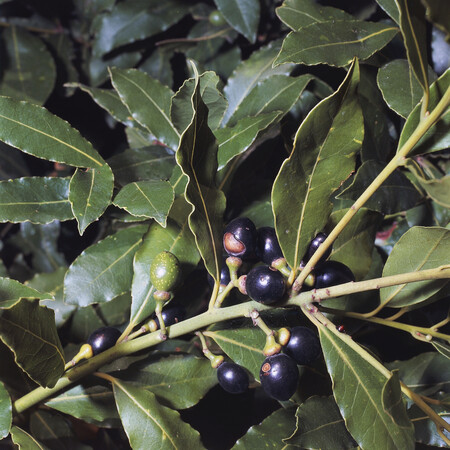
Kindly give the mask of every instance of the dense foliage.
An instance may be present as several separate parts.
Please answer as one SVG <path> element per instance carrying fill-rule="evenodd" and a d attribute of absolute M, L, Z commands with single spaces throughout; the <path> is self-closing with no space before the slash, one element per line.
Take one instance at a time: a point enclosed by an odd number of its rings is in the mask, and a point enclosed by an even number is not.
<path fill-rule="evenodd" d="M 248 449 L 273 448 L 409 450 L 423 446 L 450 446 L 450 368 L 449 285 L 450 271 L 449 48 L 448 7 L 445 0 L 385 0 L 353 2 L 245 0 L 0 0 L 0 438 L 5 446 L 26 449 Z"/>

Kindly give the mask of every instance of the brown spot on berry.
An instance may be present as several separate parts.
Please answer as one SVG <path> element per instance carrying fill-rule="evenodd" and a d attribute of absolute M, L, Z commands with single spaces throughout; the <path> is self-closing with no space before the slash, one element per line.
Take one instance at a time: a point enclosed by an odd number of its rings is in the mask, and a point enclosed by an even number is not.
<path fill-rule="evenodd" d="M 270 363 L 266 363 L 264 364 L 263 364 L 262 368 L 262 372 L 266 373 L 270 371 L 271 369 L 271 367 Z"/>
<path fill-rule="evenodd" d="M 235 254 L 239 254 L 245 251 L 245 246 L 242 242 L 235 238 L 233 234 L 228 232 L 224 234 L 223 242 L 225 250 L 230 253 Z"/>

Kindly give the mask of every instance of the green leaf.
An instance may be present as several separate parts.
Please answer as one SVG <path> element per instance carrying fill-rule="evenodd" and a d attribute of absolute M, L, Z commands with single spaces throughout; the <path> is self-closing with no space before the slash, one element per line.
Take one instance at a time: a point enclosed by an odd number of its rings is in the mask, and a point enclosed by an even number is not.
<path fill-rule="evenodd" d="M 147 228 L 145 224 L 121 230 L 86 249 L 70 266 L 64 279 L 64 298 L 66 303 L 81 306 L 86 306 L 93 303 L 100 303 L 109 301 L 130 289 L 132 278 L 132 263 L 135 252 L 141 243 L 142 237 Z"/>
<path fill-rule="evenodd" d="M 398 426 L 407 429 L 411 424 L 411 423 L 407 415 L 402 398 L 402 393 L 399 378 L 398 371 L 393 371 L 392 376 L 387 380 L 382 392 L 382 403 L 385 411 Z"/>
<path fill-rule="evenodd" d="M 444 32 L 448 34 L 450 31 L 450 25 L 448 19 L 448 12 L 447 8 L 448 6 L 446 0 L 422 0 L 423 5 L 426 7 L 426 16 L 429 21 L 439 28 Z"/>
<path fill-rule="evenodd" d="M 6 389 L 4 384 L 0 381 L 0 412 L 1 410 L 0 417 L 0 440 L 6 437 L 9 433 L 11 428 L 12 422 L 12 404 L 11 399 Z"/>
<path fill-rule="evenodd" d="M 219 77 L 213 72 L 209 71 L 202 74 L 199 78 L 200 94 L 204 102 L 208 109 L 208 126 L 214 131 L 219 125 L 227 108 L 227 102 L 221 93 L 218 89 L 220 82 Z M 192 105 L 191 101 L 194 91 L 196 83 L 194 77 L 184 81 L 182 86 L 174 96 L 172 100 L 171 111 L 171 116 L 173 123 L 179 132 L 181 133 L 188 127 L 192 120 Z"/>
<path fill-rule="evenodd" d="M 307 448 L 316 448 L 334 450 L 346 450 L 357 446 L 352 437 L 347 430 L 339 409 L 333 397 L 320 397 L 314 396 L 309 398 L 299 406 L 296 412 L 297 422 L 297 428 L 294 433 L 286 442 L 296 447 Z"/>
<path fill-rule="evenodd" d="M 155 219 L 161 226 L 166 227 L 167 216 L 174 200 L 174 194 L 173 189 L 168 181 L 160 180 L 150 180 L 131 183 L 122 188 L 115 198 L 112 204 L 124 209 L 131 214 L 137 216 L 141 216 Z"/>
<path fill-rule="evenodd" d="M 154 257 L 162 251 L 168 251 L 172 253 L 177 257 L 181 264 L 182 270 L 182 276 L 185 277 L 197 264 L 200 258 L 196 249 L 194 237 L 191 232 L 188 225 L 187 213 L 183 220 L 177 223 L 170 218 L 165 229 L 155 222 L 150 226 L 141 246 L 135 256 L 133 264 L 134 272 L 132 286 L 132 300 L 130 324 L 134 326 L 151 315 L 155 308 L 155 302 L 152 295 L 155 290 L 150 281 L 150 267 Z"/>
<path fill-rule="evenodd" d="M 139 70 L 133 69 L 125 70 L 111 67 L 110 72 L 111 80 L 121 99 L 128 109 L 134 119 L 151 133 L 160 141 L 174 150 L 178 147 L 180 135 L 170 120 L 170 110 L 171 100 L 173 93 L 170 88 L 161 84 L 158 80 L 150 78 L 147 74 Z"/>
<path fill-rule="evenodd" d="M 69 197 L 69 178 L 27 177 L 0 182 L 0 222 L 12 222 L 14 223 L 28 221 L 35 223 L 43 224 L 58 220 L 63 221 L 72 219 L 73 215 L 68 197 Z"/>
<path fill-rule="evenodd" d="M 85 307 L 77 307 L 71 318 L 69 325 L 69 334 L 73 342 L 85 343 L 88 339 L 93 330 L 95 330 L 105 325 L 104 321 L 103 321 L 92 304 Z M 67 355 L 66 360 L 70 360 L 78 352 L 79 347 L 74 351 L 73 355 Z"/>
<path fill-rule="evenodd" d="M 258 0 L 214 0 L 215 3 L 218 9 L 223 15 L 229 24 L 237 31 L 245 36 L 250 42 L 255 43 L 260 17 L 260 5 Z"/>
<path fill-rule="evenodd" d="M 173 152 L 159 145 L 141 147 L 139 148 L 128 149 L 108 159 L 108 163 L 114 172 L 115 182 L 123 186 L 136 181 L 168 179 L 171 175 L 176 164 Z"/>
<path fill-rule="evenodd" d="M 296 135 L 292 152 L 289 158 L 285 160 L 275 180 L 272 191 L 272 202 L 275 219 L 275 226 L 280 245 L 289 265 L 296 269 L 299 265 L 309 242 L 318 232 L 323 230 L 333 207 L 328 198 L 349 175 L 354 168 L 354 156 L 362 144 L 363 134 L 363 120 L 356 93 L 359 77 L 359 66 L 356 61 L 350 69 L 345 80 L 335 93 L 318 104 L 302 123 Z"/>
<path fill-rule="evenodd" d="M 84 139 L 78 131 L 73 128 L 64 120 L 52 114 L 42 107 L 10 98 L 0 97 L 0 139 L 8 144 L 36 157 L 77 167 L 91 167 L 98 168 L 103 165 L 104 161 L 88 141 Z"/>
<path fill-rule="evenodd" d="M 45 450 L 49 448 L 40 443 L 32 436 L 28 433 L 17 426 L 13 426 L 11 429 L 11 437 L 14 444 L 18 446 L 19 450 Z"/>
<path fill-rule="evenodd" d="M 170 60 L 173 56 L 173 51 L 168 51 L 161 47 L 157 47 L 153 52 L 150 57 L 146 59 L 143 63 L 139 65 L 139 69 L 147 73 L 151 77 L 158 80 L 163 84 L 169 86 L 173 86 L 173 76 L 171 64 Z"/>
<path fill-rule="evenodd" d="M 392 214 L 407 210 L 415 206 L 421 198 L 420 194 L 414 186 L 400 170 L 395 170 L 387 179 L 367 201 L 364 205 L 367 208 L 385 214 Z M 369 160 L 361 165 L 356 174 L 351 185 L 342 191 L 337 197 L 343 199 L 356 200 L 385 167 L 383 163 L 373 160 Z"/>
<path fill-rule="evenodd" d="M 103 55 L 118 47 L 144 39 L 166 30 L 187 14 L 189 5 L 181 0 L 167 0 L 162 3 L 157 0 L 128 0 L 127 2 L 116 4 L 111 11 L 99 16 L 95 26 L 96 37 L 94 42 L 93 49 L 95 55 Z"/>
<path fill-rule="evenodd" d="M 258 136 L 279 118 L 281 118 L 281 111 L 275 111 L 265 114 L 261 114 L 256 117 L 250 117 L 242 118 L 235 126 L 220 128 L 214 132 L 219 144 L 217 159 L 218 157 L 218 169 L 222 169 L 236 156 L 246 151 L 255 141 Z"/>
<path fill-rule="evenodd" d="M 376 0 L 380 7 L 398 24 L 400 23 L 400 13 L 395 0 Z"/>
<path fill-rule="evenodd" d="M 182 135 L 179 147 L 176 154 L 177 162 L 188 179 L 185 194 L 186 199 L 193 207 L 189 219 L 189 226 L 195 237 L 197 246 L 205 264 L 206 268 L 215 280 L 219 280 L 222 250 L 223 216 L 226 200 L 223 192 L 217 189 L 215 185 L 215 177 L 218 165 L 217 160 L 217 141 L 207 124 L 208 110 L 201 98 L 198 80 L 192 99 L 192 106 L 194 113 L 191 123 Z"/>
<path fill-rule="evenodd" d="M 155 449 L 204 449 L 200 441 L 200 434 L 181 420 L 179 413 L 159 404 L 153 393 L 125 382 L 115 379 L 113 386 L 115 399 L 122 422 L 132 447 L 138 449 L 150 448 Z"/>
<path fill-rule="evenodd" d="M 52 300 L 53 298 L 51 294 L 43 293 L 31 287 L 26 286 L 15 280 L 8 278 L 0 278 L 0 308 L 8 308 L 16 304 L 21 298 L 28 299 L 48 299 Z"/>
<path fill-rule="evenodd" d="M 292 446 L 286 445 L 283 440 L 291 435 L 295 428 L 295 408 L 281 408 L 269 415 L 261 424 L 252 426 L 243 437 L 238 440 L 232 450 L 252 450 L 260 448 L 264 448 L 276 450 L 282 448 L 287 450 Z"/>
<path fill-rule="evenodd" d="M 9 308 L 1 308 L 0 313 L 0 339 L 14 352 L 16 363 L 35 381 L 44 387 L 53 387 L 63 373 L 65 362 L 61 344 L 59 340 L 55 324 L 53 311 L 44 306 L 40 306 L 38 300 L 21 299 Z"/>
<path fill-rule="evenodd" d="M 2 57 L 2 77 L 0 83 L 0 95 L 12 97 L 18 100 L 24 100 L 43 105 L 51 93 L 55 84 L 56 74 L 55 64 L 51 55 L 42 40 L 19 27 L 13 25 L 2 32 L 2 39 L 4 50 Z"/>
<path fill-rule="evenodd" d="M 407 53 L 408 60 L 414 73 L 424 92 L 427 92 L 429 88 L 428 76 L 427 55 L 427 36 L 425 14 L 425 9 L 420 0 L 395 0 L 397 6 L 400 13 L 400 19 L 399 23 Z"/>
<path fill-rule="evenodd" d="M 354 274 L 357 280 L 363 279 L 370 269 L 372 262 L 372 254 L 374 246 L 375 235 L 381 223 L 382 217 L 378 214 L 361 207 L 356 215 L 340 234 L 334 243 L 330 259 L 341 262 L 349 267 Z M 326 229 L 331 231 L 348 210 L 339 210 L 332 213 Z"/>
<path fill-rule="evenodd" d="M 113 186 L 113 174 L 111 169 L 106 163 L 100 168 L 95 168 L 84 170 L 77 169 L 70 180 L 69 191 L 69 198 L 74 216 L 77 220 L 79 232 L 81 236 L 87 227 L 87 226 L 98 219 L 109 205 L 111 201 Z"/>
<path fill-rule="evenodd" d="M 280 43 L 275 41 L 253 53 L 247 60 L 241 62 L 233 72 L 229 79 L 227 84 L 224 89 L 224 93 L 228 103 L 228 107 L 221 124 L 222 126 L 227 125 L 230 118 L 255 86 L 261 81 L 275 74 L 287 75 L 291 72 L 293 65 L 287 64 L 272 68 L 272 65 L 280 47 Z"/>
<path fill-rule="evenodd" d="M 163 403 L 173 409 L 182 409 L 189 408 L 198 403 L 211 388 L 217 384 L 217 375 L 215 369 L 212 368 L 210 362 L 204 357 L 199 358 L 192 355 L 184 355 L 180 354 L 157 359 L 153 361 L 145 360 L 132 365 L 130 368 L 117 374 L 120 379 L 137 385 L 141 388 L 152 392 Z"/>
<path fill-rule="evenodd" d="M 283 22 L 293 30 L 296 31 L 301 28 L 316 22 L 324 22 L 334 20 L 339 20 L 352 19 L 352 16 L 339 9 L 319 4 L 312 0 L 285 0 L 281 6 L 276 9 L 276 13 L 279 18 Z"/>
<path fill-rule="evenodd" d="M 341 67 L 349 65 L 354 57 L 364 61 L 388 44 L 398 32 L 397 28 L 386 24 L 353 20 L 333 20 L 325 22 L 315 22 L 296 31 L 291 32 L 284 40 L 282 47 L 273 65 L 289 63 L 312 65 L 323 63 L 334 66 Z"/>
<path fill-rule="evenodd" d="M 431 341 L 432 345 L 434 346 L 436 350 L 447 358 L 450 359 L 450 346 L 444 343 L 437 341 Z"/>
<path fill-rule="evenodd" d="M 347 428 L 360 447 L 364 448 L 403 449 L 414 449 L 414 431 L 411 422 L 400 425 L 385 411 L 383 404 L 383 394 L 387 380 L 384 374 L 371 364 L 371 357 L 362 349 L 343 335 L 337 335 L 327 328 L 320 327 L 320 338 L 327 368 L 333 382 L 333 393 Z M 389 398 L 391 404 L 397 403 L 401 405 L 401 396 Z M 406 414 L 404 406 L 402 412 Z M 388 401 L 384 398 L 384 404 Z"/>
<path fill-rule="evenodd" d="M 423 95 L 423 90 L 413 73 L 407 61 L 399 59 L 391 61 L 379 69 L 377 79 L 378 85 L 388 106 L 404 118 L 407 118 L 408 116 L 421 99 Z"/>
<path fill-rule="evenodd" d="M 80 384 L 75 386 L 61 394 L 49 400 L 45 404 L 54 409 L 77 418 L 84 421 L 98 425 L 108 423 L 119 418 L 114 399 L 113 392 L 109 389 L 102 386 L 92 386 Z"/>
<path fill-rule="evenodd" d="M 258 116 L 265 113 L 271 113 L 279 111 L 285 114 L 292 108 L 299 98 L 306 86 L 314 77 L 307 74 L 297 77 L 290 77 L 286 75 L 274 75 L 259 82 L 257 84 L 245 98 L 228 121 L 227 126 L 233 126 L 242 119 L 252 116 Z"/>
<path fill-rule="evenodd" d="M 383 276 L 387 276 L 435 268 L 448 263 L 448 256 L 450 252 L 450 230 L 437 227 L 413 227 L 402 236 L 392 250 L 383 269 Z M 445 278 L 437 280 L 428 280 L 384 288 L 380 292 L 381 304 L 388 303 L 390 307 L 399 308 L 416 304 L 422 302 L 436 293 L 448 282 Z"/>
<path fill-rule="evenodd" d="M 266 340 L 266 336 L 260 329 L 250 328 L 241 328 L 243 329 L 215 330 L 204 331 L 204 335 L 212 338 L 233 361 L 249 370 L 256 380 L 259 380 L 259 375 L 261 366 L 265 358 L 263 351 Z"/>
<path fill-rule="evenodd" d="M 447 109 L 438 122 L 428 130 L 415 146 L 408 156 L 433 152 L 446 149 L 450 146 L 450 134 L 448 131 L 450 124 L 450 109 Z M 430 90 L 430 96 L 428 106 L 429 111 L 433 110 L 444 95 L 450 84 L 450 69 L 448 69 L 438 80 L 431 85 Z M 419 104 L 414 109 L 409 116 L 402 130 L 398 145 L 398 150 L 402 147 L 420 123 L 420 113 L 421 105 Z"/>

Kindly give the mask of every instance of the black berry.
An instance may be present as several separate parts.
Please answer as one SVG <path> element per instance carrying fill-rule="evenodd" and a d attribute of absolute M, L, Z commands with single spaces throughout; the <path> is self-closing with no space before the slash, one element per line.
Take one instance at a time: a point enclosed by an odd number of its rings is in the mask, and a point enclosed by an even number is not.
<path fill-rule="evenodd" d="M 226 263 L 225 258 L 222 263 L 220 274 L 220 284 L 225 286 L 228 285 L 231 280 L 230 275 L 229 269 Z M 211 288 L 213 288 L 214 284 L 214 279 L 208 272 L 208 282 Z"/>
<path fill-rule="evenodd" d="M 267 357 L 263 363 L 260 370 L 260 378 L 261 384 L 265 392 L 271 397 L 281 401 L 287 401 L 296 391 L 299 379 L 299 374 L 297 366 L 294 360 L 286 354 L 280 353 L 275 355 Z"/>
<path fill-rule="evenodd" d="M 353 281 L 356 281 L 353 273 L 347 266 L 342 263 L 335 261 L 326 261 L 319 266 L 314 270 L 315 282 L 314 287 L 318 289 L 320 288 L 324 288 Z"/>
<path fill-rule="evenodd" d="M 326 233 L 321 232 L 316 235 L 316 236 L 310 243 L 308 248 L 303 258 L 303 263 L 305 264 L 310 260 L 313 255 L 328 236 Z M 326 260 L 330 255 L 332 250 L 332 247 L 330 246 L 325 253 L 320 259 L 319 261 L 322 262 Z"/>
<path fill-rule="evenodd" d="M 174 304 L 170 304 L 163 309 L 161 315 L 165 326 L 169 326 L 184 320 L 186 314 L 186 310 L 183 306 Z M 154 319 L 158 328 L 160 327 L 159 320 L 155 315 Z"/>
<path fill-rule="evenodd" d="M 284 257 L 283 256 L 274 227 L 262 227 L 257 230 L 257 235 L 256 256 L 262 261 L 266 264 L 271 265 L 274 260 Z"/>
<path fill-rule="evenodd" d="M 94 356 L 114 346 L 122 333 L 119 330 L 113 327 L 103 327 L 94 331 L 88 338 L 87 343 L 91 346 Z"/>
<path fill-rule="evenodd" d="M 226 391 L 233 394 L 239 394 L 247 391 L 249 384 L 249 378 L 247 373 L 244 368 L 237 364 L 229 362 L 224 362 L 218 367 L 217 371 L 217 375 L 218 381 L 221 387 Z"/>
<path fill-rule="evenodd" d="M 224 248 L 228 255 L 238 257 L 244 260 L 253 258 L 255 256 L 256 240 L 256 228 L 253 222 L 247 218 L 236 218 L 229 223 L 224 230 L 223 241 Z"/>
<path fill-rule="evenodd" d="M 251 299 L 264 304 L 271 304 L 277 302 L 283 297 L 285 290 L 285 281 L 281 273 L 266 266 L 256 266 L 247 274 L 245 287 L 248 295 Z"/>
<path fill-rule="evenodd" d="M 316 334 L 309 328 L 301 326 L 298 326 L 291 329 L 291 335 L 289 340 L 284 349 L 285 352 L 295 360 L 297 364 L 304 365 L 310 364 L 318 358 L 321 353 L 321 347 L 320 342 Z"/>

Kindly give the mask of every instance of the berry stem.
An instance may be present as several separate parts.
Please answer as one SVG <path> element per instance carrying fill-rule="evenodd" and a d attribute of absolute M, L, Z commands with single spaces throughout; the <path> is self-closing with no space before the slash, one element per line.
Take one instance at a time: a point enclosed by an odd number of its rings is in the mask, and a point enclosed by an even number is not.
<path fill-rule="evenodd" d="M 268 327 L 261 317 L 258 310 L 257 311 L 256 309 L 251 311 L 249 317 L 252 319 L 254 326 L 258 326 L 268 337 L 274 335 L 274 331 Z"/>

